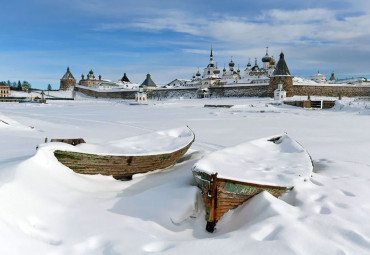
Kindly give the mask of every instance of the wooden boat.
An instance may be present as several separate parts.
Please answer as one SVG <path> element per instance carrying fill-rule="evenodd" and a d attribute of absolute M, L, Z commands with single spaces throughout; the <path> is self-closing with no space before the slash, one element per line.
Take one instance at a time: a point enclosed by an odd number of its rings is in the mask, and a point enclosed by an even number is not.
<path fill-rule="evenodd" d="M 245 143 L 232 148 L 227 148 L 207 155 L 196 163 L 192 169 L 194 178 L 197 185 L 201 190 L 205 205 L 206 214 L 205 217 L 207 222 L 206 229 L 209 232 L 213 232 L 216 224 L 225 213 L 237 207 L 255 195 L 263 191 L 267 191 L 277 198 L 292 189 L 295 183 L 309 177 L 312 171 L 313 166 L 311 158 L 307 151 L 298 143 L 286 135 L 256 140 L 249 143 Z"/>
<path fill-rule="evenodd" d="M 195 135 L 188 127 L 156 132 L 149 134 L 125 139 L 111 143 L 103 149 L 97 150 L 98 145 L 90 145 L 86 143 L 82 143 L 75 146 L 71 146 L 70 150 L 55 150 L 54 154 L 57 160 L 77 173 L 86 174 L 95 174 L 110 175 L 117 179 L 124 179 L 131 178 L 133 174 L 144 173 L 159 169 L 163 169 L 174 165 L 187 151 L 195 140 Z M 151 141 L 153 140 L 152 149 L 146 149 Z M 165 148 L 166 143 L 170 145 L 169 148 Z M 88 153 L 94 151 L 99 153 Z"/>
<path fill-rule="evenodd" d="M 70 139 L 51 139 L 50 142 L 60 142 L 69 144 L 75 146 L 82 143 L 86 143 L 85 142 L 83 138 L 74 138 Z M 47 138 L 45 138 L 45 142 L 47 142 Z"/>

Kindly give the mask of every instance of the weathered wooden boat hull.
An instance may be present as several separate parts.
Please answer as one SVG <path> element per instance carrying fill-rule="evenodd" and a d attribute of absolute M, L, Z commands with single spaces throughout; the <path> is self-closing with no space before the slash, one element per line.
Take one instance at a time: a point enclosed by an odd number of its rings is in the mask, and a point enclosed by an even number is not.
<path fill-rule="evenodd" d="M 82 143 L 86 143 L 85 142 L 83 138 L 74 138 L 70 139 L 51 139 L 50 142 L 60 142 L 69 144 L 75 146 Z M 47 138 L 46 137 L 45 142 L 47 142 Z"/>
<path fill-rule="evenodd" d="M 252 197 L 263 191 L 267 191 L 276 197 L 279 197 L 293 188 L 291 187 L 285 187 L 265 185 L 237 181 L 221 178 L 217 178 L 217 173 L 213 175 L 210 175 L 206 173 L 197 171 L 193 171 L 193 175 L 198 187 L 201 189 L 203 198 L 205 203 L 205 207 L 206 213 L 205 217 L 207 222 L 206 230 L 212 233 L 217 222 L 226 212 L 239 206 Z"/>
<path fill-rule="evenodd" d="M 101 155 L 83 153 L 67 151 L 62 151 L 58 150 L 54 151 L 55 158 L 64 165 L 68 167 L 77 173 L 90 175 L 97 174 L 112 176 L 116 179 L 122 179 L 131 178 L 133 174 L 144 173 L 155 170 L 162 169 L 175 165 L 180 158 L 186 153 L 194 141 L 194 138 L 188 145 L 176 151 L 170 153 L 154 155 L 134 156 L 123 156 Z"/>

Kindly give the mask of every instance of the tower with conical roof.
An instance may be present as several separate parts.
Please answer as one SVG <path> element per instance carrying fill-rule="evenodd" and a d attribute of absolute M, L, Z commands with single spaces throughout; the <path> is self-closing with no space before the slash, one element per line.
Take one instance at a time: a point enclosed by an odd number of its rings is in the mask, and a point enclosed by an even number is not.
<path fill-rule="evenodd" d="M 74 89 L 75 85 L 76 85 L 76 81 L 74 77 L 70 71 L 69 67 L 67 67 L 67 70 L 63 77 L 61 78 L 60 83 L 60 90 L 65 90 Z"/>
<path fill-rule="evenodd" d="M 294 95 L 293 82 L 293 78 L 290 73 L 289 69 L 286 63 L 283 52 L 281 52 L 280 57 L 280 58 L 273 73 L 270 78 L 270 92 L 269 94 L 272 98 L 274 95 L 274 91 L 279 88 L 278 87 L 279 82 L 283 82 L 283 88 L 286 92 L 286 96 L 289 97 L 295 96 Z"/>
<path fill-rule="evenodd" d="M 121 79 L 122 82 L 125 82 L 130 83 L 130 81 L 127 76 L 125 72 L 123 76 Z"/>
<path fill-rule="evenodd" d="M 157 86 L 153 81 L 151 78 L 151 75 L 148 73 L 146 76 L 146 78 L 139 87 L 140 88 L 144 89 L 145 90 L 152 90 L 157 88 Z"/>
<path fill-rule="evenodd" d="M 333 82 L 336 80 L 334 73 L 334 70 L 331 74 L 331 76 L 329 80 Z"/>

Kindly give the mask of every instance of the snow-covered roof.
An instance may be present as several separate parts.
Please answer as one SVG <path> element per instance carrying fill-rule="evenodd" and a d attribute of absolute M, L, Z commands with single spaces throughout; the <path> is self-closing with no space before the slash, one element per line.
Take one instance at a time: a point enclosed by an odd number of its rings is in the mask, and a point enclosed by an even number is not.
<path fill-rule="evenodd" d="M 75 79 L 74 77 L 70 71 L 69 67 L 67 67 L 67 70 L 63 77 L 62 76 L 61 80 L 75 80 Z"/>

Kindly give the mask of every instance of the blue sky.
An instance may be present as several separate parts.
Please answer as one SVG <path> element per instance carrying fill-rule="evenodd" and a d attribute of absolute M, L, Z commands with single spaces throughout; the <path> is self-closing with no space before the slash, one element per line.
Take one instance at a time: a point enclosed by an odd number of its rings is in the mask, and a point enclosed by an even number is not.
<path fill-rule="evenodd" d="M 202 69 L 207 65 L 211 44 L 213 48 L 215 62 L 221 67 L 229 62 L 231 57 L 244 70 L 249 58 L 253 61 L 257 56 L 259 65 L 268 45 L 270 54 L 277 57 L 282 50 L 293 75 L 306 77 L 319 71 L 327 75 L 334 71 L 337 77 L 370 76 L 370 40 L 370 1 L 366 0 L 319 1 L 315 0 L 298 1 L 294 0 L 279 1 L 273 0 L 247 1 L 235 0 L 231 2 L 221 1 L 178 1 L 142 0 L 130 1 L 108 0 L 14 0 L 1 3 L 0 42 L 0 80 L 29 80 L 33 87 L 45 88 L 49 82 L 53 88 L 59 88 L 59 81 L 68 65 L 77 80 L 91 69 L 106 79 L 119 80 L 125 71 L 132 81 L 140 83 L 145 79 L 145 74 L 150 72 L 154 81 L 159 84 L 165 84 L 176 78 L 190 79 L 198 67 Z"/>

